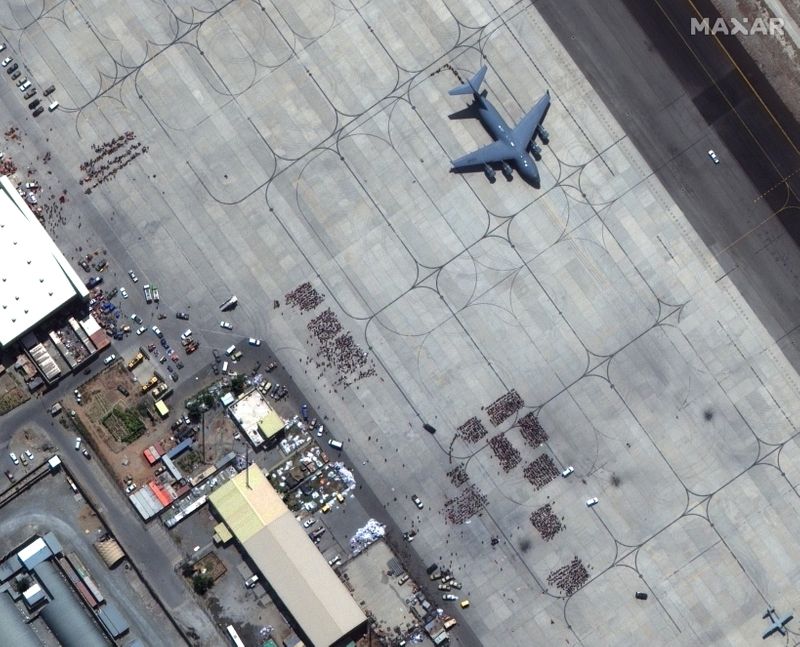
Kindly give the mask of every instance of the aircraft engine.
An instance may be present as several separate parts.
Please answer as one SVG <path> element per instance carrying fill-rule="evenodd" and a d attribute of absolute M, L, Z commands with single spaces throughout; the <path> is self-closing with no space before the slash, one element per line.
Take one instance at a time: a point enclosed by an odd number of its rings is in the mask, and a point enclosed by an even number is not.
<path fill-rule="evenodd" d="M 484 166 L 484 173 L 486 177 L 490 182 L 494 182 L 495 180 L 496 174 L 494 170 L 488 164 Z"/>
<path fill-rule="evenodd" d="M 541 148 L 535 143 L 535 139 L 532 139 L 529 145 L 529 150 L 533 156 L 536 161 L 541 160 Z"/>
<path fill-rule="evenodd" d="M 538 131 L 539 137 L 542 143 L 546 145 L 549 144 L 549 134 L 547 130 L 545 130 L 542 126 L 538 126 Z"/>
<path fill-rule="evenodd" d="M 513 176 L 513 171 L 511 166 L 506 162 L 502 162 L 502 172 L 505 178 L 509 181 L 511 181 Z"/>

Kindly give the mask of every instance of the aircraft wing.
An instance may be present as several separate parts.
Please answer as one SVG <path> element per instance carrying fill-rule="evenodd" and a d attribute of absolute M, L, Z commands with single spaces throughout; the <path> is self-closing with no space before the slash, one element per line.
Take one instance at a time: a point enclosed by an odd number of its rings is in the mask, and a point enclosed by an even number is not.
<path fill-rule="evenodd" d="M 501 162 L 516 157 L 516 152 L 506 143 L 499 141 L 495 141 L 490 144 L 457 159 L 452 162 L 452 169 L 458 169 L 468 167 L 481 166 L 489 164 Z"/>
<path fill-rule="evenodd" d="M 511 138 L 520 149 L 526 150 L 530 141 L 533 137 L 537 128 L 543 122 L 550 105 L 549 90 L 520 121 L 514 128 L 511 134 Z"/>

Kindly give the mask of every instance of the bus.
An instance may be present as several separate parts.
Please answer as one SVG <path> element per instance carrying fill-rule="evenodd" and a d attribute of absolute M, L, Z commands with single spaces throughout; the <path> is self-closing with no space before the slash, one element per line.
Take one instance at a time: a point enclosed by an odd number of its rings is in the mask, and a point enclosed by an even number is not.
<path fill-rule="evenodd" d="M 233 625 L 228 625 L 226 629 L 229 637 L 233 645 L 237 647 L 245 647 L 245 645 L 239 636 Z"/>

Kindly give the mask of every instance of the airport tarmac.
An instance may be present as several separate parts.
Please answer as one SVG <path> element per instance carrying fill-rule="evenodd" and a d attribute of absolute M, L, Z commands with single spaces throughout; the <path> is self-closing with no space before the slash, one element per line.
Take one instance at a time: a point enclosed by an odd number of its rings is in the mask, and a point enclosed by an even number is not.
<path fill-rule="evenodd" d="M 53 172 L 75 180 L 68 223 L 58 228 L 57 239 L 69 256 L 81 245 L 104 246 L 116 263 L 161 287 L 162 305 L 192 303 L 192 327 L 209 345 L 225 347 L 217 306 L 234 292 L 242 304 L 231 316 L 237 339 L 250 334 L 267 340 L 346 449 L 394 520 L 421 528 L 411 547 L 424 562 L 451 566 L 472 604 L 462 614 L 454 644 L 685 644 L 759 641 L 768 604 L 782 612 L 800 607 L 794 576 L 798 561 L 796 487 L 800 465 L 795 438 L 799 409 L 797 373 L 730 277 L 723 258 L 709 248 L 534 7 L 523 2 L 371 2 L 342 6 L 320 0 L 314 3 L 166 5 L 58 5 L 59 20 L 20 18 L 21 4 L 0 9 L 4 36 L 39 84 L 57 82 L 62 110 L 24 121 L 22 103 L 11 83 L 0 84 L 3 100 L 34 147 L 53 151 Z M 485 62 L 489 65 L 485 88 L 503 116 L 515 122 L 548 87 L 554 100 L 546 122 L 552 141 L 543 151 L 541 192 L 521 182 L 448 173 L 449 160 L 490 141 L 478 123 L 446 118 L 465 104 L 446 91 Z M 378 373 L 343 389 L 333 371 L 314 370 L 307 323 L 328 306 L 374 362 Z M 79 193 L 80 163 L 93 156 L 90 146 L 132 129 L 150 151 L 89 195 Z M 727 157 L 722 175 L 705 156 L 712 132 L 695 116 L 683 146 L 694 146 L 697 181 L 743 187 L 748 172 Z M 442 508 L 458 491 L 445 474 L 460 462 L 489 501 L 482 513 L 461 526 L 446 523 Z M 493 426 L 485 408 L 513 388 L 525 402 L 519 414 L 536 413 L 550 439 L 542 448 L 528 448 L 511 418 Z M 455 436 L 455 428 L 476 415 L 492 437 L 503 431 L 521 457 L 507 473 L 484 440 L 472 445 Z M 536 490 L 524 476 L 525 467 L 544 453 L 575 472 Z M 271 303 L 307 280 L 327 297 L 311 314 Z M 571 596 L 547 579 L 577 556 L 589 577 Z M 564 527 L 546 543 L 530 523 L 530 514 L 548 503 Z M 414 493 L 425 503 L 419 512 L 409 498 Z M 439 429 L 434 436 L 421 429 L 424 421 Z"/>

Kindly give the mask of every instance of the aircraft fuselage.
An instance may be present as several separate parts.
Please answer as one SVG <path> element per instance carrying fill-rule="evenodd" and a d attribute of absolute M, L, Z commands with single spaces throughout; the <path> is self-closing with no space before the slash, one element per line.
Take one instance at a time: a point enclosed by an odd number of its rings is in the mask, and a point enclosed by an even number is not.
<path fill-rule="evenodd" d="M 516 151 L 516 157 L 508 161 L 513 161 L 520 176 L 527 182 L 538 189 L 540 185 L 540 177 L 536 165 L 529 155 L 527 148 L 520 149 L 513 140 L 511 136 L 511 130 L 491 102 L 484 97 L 476 93 L 474 96 L 476 101 L 476 107 L 478 111 L 478 117 L 484 127 L 494 139 L 506 143 Z"/>

